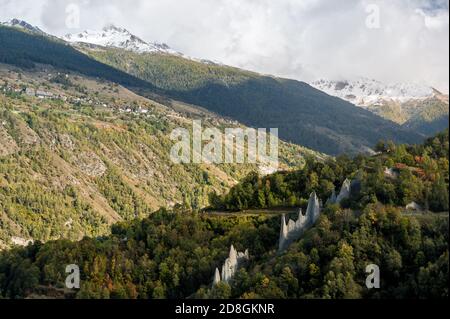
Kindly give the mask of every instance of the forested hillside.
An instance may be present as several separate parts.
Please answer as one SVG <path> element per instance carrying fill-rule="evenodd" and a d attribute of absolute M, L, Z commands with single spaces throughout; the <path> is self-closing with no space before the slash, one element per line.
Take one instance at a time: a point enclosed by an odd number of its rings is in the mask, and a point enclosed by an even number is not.
<path fill-rule="evenodd" d="M 204 107 L 210 110 L 235 119 L 252 127 L 279 127 L 281 138 L 328 154 L 334 155 L 346 152 L 355 153 L 366 151 L 381 139 L 389 139 L 399 142 L 421 142 L 421 136 L 359 108 L 340 99 L 332 97 L 301 82 L 261 75 L 226 66 L 198 62 L 171 55 L 155 54 L 138 54 L 118 49 L 90 48 L 82 45 L 81 50 L 98 60 L 149 82 L 158 88 L 166 90 L 169 95 L 181 100 Z"/>
<path fill-rule="evenodd" d="M 60 240 L 43 244 L 39 243 L 0 253 L 0 296 L 8 298 L 40 297 L 69 298 L 320 298 L 448 298 L 448 197 L 440 187 L 448 188 L 448 131 L 427 141 L 423 146 L 395 146 L 390 143 L 380 143 L 377 148 L 384 153 L 370 159 L 362 156 L 354 160 L 340 158 L 334 162 L 337 180 L 353 171 L 359 171 L 362 185 L 359 199 L 351 198 L 340 205 L 326 205 L 316 225 L 282 253 L 277 253 L 280 215 L 263 213 L 218 214 L 191 212 L 180 208 L 172 211 L 161 210 L 144 219 L 116 224 L 110 236 L 94 239 L 85 238 L 79 242 Z M 416 153 L 423 156 L 423 172 L 418 171 L 422 181 L 410 181 L 415 176 L 401 171 L 400 185 L 409 180 L 408 188 L 395 189 L 399 182 L 389 184 L 380 170 L 377 174 L 372 165 L 380 161 L 414 161 Z M 332 163 L 310 163 L 305 168 L 291 176 L 297 177 L 296 192 L 291 189 L 291 194 L 300 202 L 307 187 L 316 179 L 315 190 L 324 195 L 324 185 L 330 186 L 325 176 L 334 170 L 325 169 Z M 232 244 L 240 251 L 249 249 L 250 260 L 240 267 L 231 281 L 212 286 L 214 269 L 222 264 Z M 441 214 L 428 212 L 405 215 L 405 209 L 397 206 L 421 194 L 428 194 L 430 209 L 447 211 Z M 65 265 L 76 264 L 81 268 L 81 286 L 79 290 L 64 289 Z M 277 181 L 278 174 L 264 180 L 269 196 L 279 199 L 289 191 L 286 181 Z M 381 268 L 381 289 L 368 290 L 366 286 L 366 267 L 372 263 Z M 238 186 L 227 198 L 242 198 L 241 193 L 236 193 Z M 382 180 L 373 185 L 367 183 L 377 176 Z M 248 201 L 248 207 L 261 207 L 266 206 Z M 313 177 L 312 180 L 302 180 L 300 176 Z M 427 184 L 430 178 L 434 179 L 433 185 Z M 413 193 L 400 195 L 408 189 Z M 433 189 L 429 195 L 427 188 Z M 362 178 L 365 171 L 367 178 Z"/>
<path fill-rule="evenodd" d="M 249 216 L 213 217 L 189 213 L 160 211 L 143 220 L 114 226 L 112 235 L 105 238 L 87 239 L 77 242 L 61 240 L 44 244 L 36 243 L 25 248 L 18 248 L 0 253 L 0 296 L 8 298 L 34 298 L 46 296 L 57 298 L 317 298 L 448 298 L 448 216 L 420 218 L 402 216 L 397 208 L 370 205 L 359 214 L 333 206 L 327 208 L 316 226 L 281 256 L 276 253 L 280 217 Z M 241 250 L 249 249 L 251 261 L 239 269 L 232 281 L 211 288 L 214 269 L 223 263 L 232 244 Z M 382 267 L 381 290 L 368 290 L 365 285 L 366 266 L 374 263 Z M 65 290 L 65 265 L 78 264 L 81 270 L 81 286 L 79 290 Z"/>
<path fill-rule="evenodd" d="M 27 69 L 32 69 L 38 64 L 43 64 L 50 65 L 56 68 L 79 72 L 83 75 L 100 78 L 126 86 L 152 88 L 150 84 L 136 78 L 109 66 L 98 62 L 79 52 L 63 42 L 54 38 L 49 38 L 43 35 L 39 35 L 25 32 L 14 28 L 0 26 L 0 42 L 1 46 L 0 55 L 0 63 L 13 65 Z"/>
<path fill-rule="evenodd" d="M 169 137 L 172 130 L 179 127 L 191 129 L 192 120 L 154 101 L 138 96 L 121 86 L 111 82 L 100 81 L 77 74 L 67 74 L 46 66 L 27 71 L 0 65 L 0 249 L 13 243 L 23 244 L 30 240 L 46 241 L 61 238 L 77 240 L 85 236 L 97 236 L 109 233 L 109 225 L 118 221 L 144 217 L 160 207 L 182 206 L 188 209 L 198 209 L 209 205 L 209 195 L 213 192 L 223 193 L 250 172 L 260 170 L 257 164 L 239 165 L 208 165 L 204 164 L 176 165 L 170 160 L 170 150 L 174 143 Z M 316 156 L 314 152 L 301 147 L 280 142 L 280 165 L 287 168 L 304 164 L 304 156 Z M 239 127 L 239 123 L 233 123 L 212 115 L 198 113 L 193 117 L 202 120 L 204 127 Z M 25 93 L 36 89 L 52 98 L 39 98 Z"/>
<path fill-rule="evenodd" d="M 348 152 L 355 153 L 369 150 L 379 139 L 389 139 L 399 142 L 418 142 L 422 140 L 422 136 L 406 130 L 367 111 L 359 109 L 347 102 L 327 95 L 301 82 L 263 76 L 233 68 L 197 62 L 172 55 L 158 54 L 145 54 L 141 55 L 117 49 L 106 49 L 83 47 L 83 51 L 101 62 L 98 62 L 61 41 L 0 26 L 0 62 L 27 68 L 32 68 L 36 63 L 47 64 L 60 68 L 75 71 L 88 76 L 97 77 L 121 84 L 138 93 L 149 97 L 161 99 L 168 97 L 203 107 L 224 116 L 230 117 L 252 127 L 279 128 L 281 139 L 332 155 Z"/>
<path fill-rule="evenodd" d="M 428 99 L 423 101 L 419 112 L 406 122 L 403 126 L 409 129 L 411 129 L 426 135 L 433 135 L 438 132 L 443 130 L 449 126 L 449 106 L 448 95 L 446 96 L 441 95 L 436 97 Z"/>
<path fill-rule="evenodd" d="M 354 158 L 343 156 L 323 162 L 308 161 L 303 169 L 293 172 L 280 172 L 263 178 L 255 174 L 250 175 L 240 184 L 232 188 L 229 194 L 215 197 L 215 209 L 241 210 L 254 207 L 261 208 L 305 205 L 310 193 L 314 190 L 324 202 L 332 195 L 333 189 L 338 192 L 345 179 L 356 180 L 360 188 L 343 204 L 354 209 L 360 209 L 371 203 L 380 202 L 387 205 L 405 206 L 412 202 L 416 202 L 424 208 L 437 212 L 448 211 L 449 207 L 449 162 L 448 158 L 449 148 L 449 135 L 447 131 L 427 140 L 423 145 L 396 145 L 391 142 L 380 142 L 376 147 L 379 155 L 373 156 L 367 156 L 361 155 Z"/>

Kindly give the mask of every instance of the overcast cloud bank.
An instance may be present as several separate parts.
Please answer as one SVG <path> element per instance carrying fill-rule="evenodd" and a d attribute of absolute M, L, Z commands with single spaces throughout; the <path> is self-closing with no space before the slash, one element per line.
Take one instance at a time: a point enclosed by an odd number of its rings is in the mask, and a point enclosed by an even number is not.
<path fill-rule="evenodd" d="M 448 0 L 280 0 L 132 0 L 0 0 L 0 20 L 6 20 L 16 17 L 37 25 L 49 33 L 60 35 L 91 29 L 99 29 L 110 23 L 124 27 L 145 40 L 168 43 L 173 48 L 190 56 L 220 61 L 224 63 L 264 73 L 308 81 L 320 78 L 335 79 L 351 79 L 361 76 L 373 78 L 389 83 L 396 82 L 412 82 L 429 84 L 448 94 L 449 78 L 449 25 Z M 67 19 L 71 12 L 69 4 L 75 4 L 80 10 L 79 26 L 75 28 L 68 28 Z"/>

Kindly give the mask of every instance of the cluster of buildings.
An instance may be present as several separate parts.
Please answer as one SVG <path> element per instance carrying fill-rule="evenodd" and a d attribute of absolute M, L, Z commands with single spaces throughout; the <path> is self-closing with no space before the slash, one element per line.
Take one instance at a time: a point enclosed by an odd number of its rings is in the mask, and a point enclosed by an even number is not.
<path fill-rule="evenodd" d="M 24 93 L 28 96 L 41 98 L 42 99 L 52 99 L 57 97 L 51 92 L 42 90 L 38 90 L 31 88 L 26 88 Z"/>
<path fill-rule="evenodd" d="M 20 94 L 23 90 L 24 89 L 20 87 L 15 85 L 9 85 L 5 84 L 5 85 L 0 86 L 0 92 L 7 93 L 18 93 Z"/>
<path fill-rule="evenodd" d="M 64 95 L 58 94 L 48 91 L 41 89 L 35 89 L 30 87 L 26 87 L 14 85 L 4 85 L 0 87 L 0 92 L 6 93 L 10 93 L 23 94 L 30 97 L 35 97 L 41 99 L 57 99 L 73 104 L 82 104 L 109 107 L 109 105 L 105 103 L 98 100 L 93 99 L 86 97 L 68 97 Z M 117 110 L 121 113 L 126 113 L 144 115 L 148 114 L 149 110 L 141 107 L 137 108 L 128 106 L 120 106 Z"/>
<path fill-rule="evenodd" d="M 4 93 L 9 93 L 24 94 L 28 96 L 41 98 L 42 99 L 48 99 L 63 98 L 63 96 L 54 94 L 54 93 L 47 91 L 39 89 L 33 89 L 33 88 L 16 85 L 13 85 L 5 84 L 1 86 L 0 87 L 0 91 Z"/>

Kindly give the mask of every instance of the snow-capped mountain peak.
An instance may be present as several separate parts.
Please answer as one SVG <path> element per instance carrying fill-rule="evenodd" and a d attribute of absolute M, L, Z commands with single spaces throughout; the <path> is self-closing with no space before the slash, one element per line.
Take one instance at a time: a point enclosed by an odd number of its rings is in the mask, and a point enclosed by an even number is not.
<path fill-rule="evenodd" d="M 373 79 L 361 78 L 353 81 L 342 81 L 324 80 L 322 79 L 311 83 L 312 86 L 330 95 L 341 98 L 359 106 L 369 106 L 388 101 L 401 103 L 413 100 L 425 99 L 433 96 L 437 93 L 436 90 L 431 87 L 424 85 L 412 83 L 406 83 L 386 84 Z"/>
<path fill-rule="evenodd" d="M 73 43 L 87 43 L 107 47 L 112 47 L 119 48 L 139 53 L 162 53 L 179 55 L 180 54 L 165 44 L 157 43 L 149 43 L 134 35 L 127 30 L 113 25 L 108 25 L 100 31 L 87 30 L 77 34 L 69 34 L 63 37 L 63 40 Z"/>
<path fill-rule="evenodd" d="M 0 23 L 2 25 L 10 27 L 14 27 L 23 29 L 31 32 L 36 33 L 44 34 L 44 33 L 41 29 L 36 26 L 34 26 L 25 21 L 17 19 L 16 20 L 15 18 L 8 21 Z"/>

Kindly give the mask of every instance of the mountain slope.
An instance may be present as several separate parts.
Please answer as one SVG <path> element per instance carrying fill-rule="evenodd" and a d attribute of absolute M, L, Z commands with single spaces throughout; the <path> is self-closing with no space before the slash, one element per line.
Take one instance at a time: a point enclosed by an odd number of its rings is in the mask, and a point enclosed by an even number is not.
<path fill-rule="evenodd" d="M 362 78 L 354 81 L 337 81 L 323 80 L 314 81 L 311 85 L 331 95 L 339 97 L 361 107 L 369 107 L 387 100 L 394 102 L 406 102 L 412 100 L 425 99 L 433 96 L 435 92 L 433 88 L 422 85 L 414 84 L 405 84 L 399 83 L 390 85 L 371 79 Z"/>
<path fill-rule="evenodd" d="M 407 128 L 421 133 L 430 136 L 444 130 L 449 128 L 449 105 L 448 94 L 447 96 L 440 94 L 436 94 L 433 97 L 420 101 L 415 113 L 408 120 L 408 121 L 402 125 Z"/>
<path fill-rule="evenodd" d="M 17 19 L 11 19 L 11 20 L 4 22 L 0 23 L 0 25 L 6 26 L 9 27 L 18 28 L 24 30 L 28 32 L 44 35 L 46 33 L 39 28 L 39 27 L 31 25 L 25 21 Z"/>
<path fill-rule="evenodd" d="M 281 216 L 286 216 L 286 210 L 274 209 L 269 211 L 261 209 L 235 213 L 194 213 L 183 210 L 170 211 L 162 209 L 145 219 L 119 223 L 113 226 L 110 235 L 100 238 L 86 238 L 77 242 L 61 240 L 0 252 L 0 298 L 54 298 L 147 299 L 151 298 L 184 299 L 202 298 L 211 299 L 411 299 L 448 299 L 449 264 L 448 245 L 448 131 L 426 141 L 424 145 L 410 146 L 402 145 L 376 156 L 360 156 L 354 159 L 347 158 L 331 159 L 326 163 L 310 162 L 302 170 L 282 175 L 276 174 L 267 178 L 272 182 L 258 183 L 242 188 L 238 195 L 248 199 L 253 190 L 264 188 L 260 193 L 275 198 L 288 191 L 300 202 L 290 211 L 298 218 L 298 205 L 306 204 L 309 195 L 306 188 L 322 188 L 329 195 L 336 177 L 342 182 L 342 176 L 334 176 L 333 172 L 363 172 L 361 185 L 343 204 L 326 204 L 316 224 L 308 230 L 284 252 L 277 251 Z M 248 249 L 250 259 L 240 264 L 231 280 L 212 285 L 214 272 L 226 260 L 231 245 L 241 251 Z M 424 169 L 413 174 L 406 167 L 396 180 L 383 174 L 383 167 L 394 159 L 406 165 L 421 154 L 428 158 L 415 163 Z M 439 211 L 446 205 L 446 213 L 411 213 L 393 205 L 398 200 L 402 205 L 418 195 L 430 203 L 430 207 Z M 63 289 L 66 278 L 65 266 L 76 263 L 83 271 L 81 289 Z M 376 264 L 383 270 L 382 289 L 367 289 L 367 265 Z M 315 174 L 316 185 L 304 181 Z"/>
<path fill-rule="evenodd" d="M 225 116 L 231 117 L 252 127 L 278 127 L 282 139 L 299 144 L 334 155 L 346 152 L 354 153 L 369 150 L 379 139 L 391 139 L 398 142 L 402 141 L 417 142 L 421 140 L 421 136 L 406 130 L 397 125 L 356 107 L 340 99 L 329 96 L 302 82 L 265 76 L 226 66 L 199 63 L 176 56 L 156 54 L 138 54 L 114 48 L 91 48 L 79 45 L 80 50 L 104 63 L 115 67 L 149 82 L 177 99 L 201 106 Z"/>
<path fill-rule="evenodd" d="M 175 54 L 179 55 L 181 54 L 169 48 L 166 44 L 154 43 L 148 43 L 129 32 L 128 30 L 111 25 L 104 28 L 100 31 L 87 31 L 77 34 L 69 34 L 63 37 L 62 39 L 68 42 L 75 43 L 87 43 L 101 46 L 122 48 L 123 49 L 139 53 L 158 53 Z"/>
<path fill-rule="evenodd" d="M 30 67 L 37 63 L 44 63 L 112 81 L 124 85 L 138 93 L 155 98 L 155 95 L 168 97 L 203 107 L 218 114 L 235 119 L 248 126 L 267 128 L 274 127 L 278 128 L 282 139 L 333 155 L 348 152 L 368 151 L 379 139 L 391 139 L 397 142 L 416 142 L 421 140 L 421 136 L 407 131 L 399 126 L 358 108 L 342 100 L 331 97 L 301 82 L 264 76 L 230 67 L 197 62 L 174 55 L 162 54 L 139 54 L 124 50 L 87 46 L 80 46 L 100 63 L 79 52 L 64 43 L 18 31 L 10 28 L 0 27 L 0 42 L 2 46 L 0 53 L 0 62 Z"/>
<path fill-rule="evenodd" d="M 115 83 L 88 77 L 76 73 L 55 69 L 47 65 L 37 66 L 31 70 L 23 70 L 0 64 L 0 248 L 14 243 L 22 244 L 30 240 L 46 241 L 59 238 L 79 239 L 84 236 L 98 236 L 107 233 L 111 224 L 118 221 L 144 217 L 160 207 L 181 207 L 198 209 L 209 205 L 209 195 L 214 192 L 223 193 L 252 171 L 264 169 L 255 164 L 221 164 L 215 165 L 199 164 L 175 165 L 170 158 L 170 151 L 175 142 L 170 139 L 170 133 L 176 128 L 192 129 L 192 119 L 202 120 L 203 127 L 244 127 L 206 112 L 194 112 L 194 107 L 172 101 L 172 107 L 182 109 L 192 108 L 188 117 L 152 100 L 139 96 Z M 315 157 L 320 155 L 301 147 L 280 142 L 280 169 L 286 169 L 303 165 L 305 156 Z M 41 97 L 30 96 L 30 90 L 32 95 L 38 90 Z"/>
<path fill-rule="evenodd" d="M 448 128 L 449 105 L 447 96 L 430 87 L 414 84 L 399 84 L 387 85 L 375 80 L 367 79 L 360 79 L 355 81 L 338 81 L 320 80 L 312 83 L 313 86 L 333 96 L 339 97 L 382 117 L 397 123 L 408 129 L 430 136 Z"/>
<path fill-rule="evenodd" d="M 33 68 L 37 64 L 47 64 L 59 68 L 78 72 L 87 76 L 97 77 L 127 86 L 145 88 L 155 90 L 151 85 L 128 74 L 94 60 L 74 49 L 61 40 L 38 34 L 22 32 L 20 28 L 5 27 L 0 25 L 0 42 L 1 46 L 0 55 L 0 63 L 10 64 L 26 68 Z"/>

